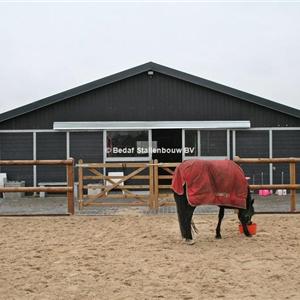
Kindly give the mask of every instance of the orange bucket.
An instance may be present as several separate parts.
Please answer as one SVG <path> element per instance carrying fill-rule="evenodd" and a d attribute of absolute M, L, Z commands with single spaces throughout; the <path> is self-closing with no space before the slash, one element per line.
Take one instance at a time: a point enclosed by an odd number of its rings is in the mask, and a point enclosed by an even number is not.
<path fill-rule="evenodd" d="M 256 223 L 251 223 L 253 224 L 247 225 L 248 230 L 251 235 L 255 235 L 256 233 L 257 226 Z M 242 224 L 239 224 L 239 232 L 242 233 L 243 233 L 243 228 Z"/>

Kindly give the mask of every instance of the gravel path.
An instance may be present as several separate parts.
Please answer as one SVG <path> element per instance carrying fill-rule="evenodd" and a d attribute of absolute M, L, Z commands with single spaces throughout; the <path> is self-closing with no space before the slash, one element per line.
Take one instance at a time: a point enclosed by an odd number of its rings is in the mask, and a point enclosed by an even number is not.
<path fill-rule="evenodd" d="M 67 212 L 66 197 L 47 197 L 43 198 L 35 197 L 27 197 L 7 199 L 0 198 L 0 215 L 18 214 L 22 215 L 33 214 L 66 214 Z M 261 197 L 257 195 L 254 195 L 255 201 L 255 208 L 256 212 L 289 212 L 290 206 L 290 199 L 289 195 L 285 196 L 277 196 L 275 195 L 267 197 Z M 152 214 L 156 212 L 151 211 L 146 207 L 86 207 L 81 210 L 78 209 L 78 203 L 75 199 L 76 209 L 76 214 L 81 215 L 113 215 L 126 212 L 137 212 L 147 214 Z M 209 213 L 218 213 L 218 207 L 214 206 L 198 206 L 195 212 L 196 214 Z M 176 206 L 169 206 L 159 208 L 159 213 L 165 214 L 166 213 L 176 213 Z M 298 203 L 297 211 L 300 211 L 299 209 L 300 205 Z M 232 213 L 232 211 L 228 211 L 228 213 Z M 297 196 L 299 200 L 299 194 Z"/>

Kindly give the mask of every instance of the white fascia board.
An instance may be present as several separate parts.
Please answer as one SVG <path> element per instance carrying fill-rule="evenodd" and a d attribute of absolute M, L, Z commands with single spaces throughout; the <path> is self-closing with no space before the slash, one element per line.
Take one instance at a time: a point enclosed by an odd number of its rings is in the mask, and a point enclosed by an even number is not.
<path fill-rule="evenodd" d="M 59 131 L 72 131 L 105 130 L 122 130 L 165 129 L 250 129 L 250 121 L 144 121 L 112 122 L 53 122 L 53 129 Z"/>

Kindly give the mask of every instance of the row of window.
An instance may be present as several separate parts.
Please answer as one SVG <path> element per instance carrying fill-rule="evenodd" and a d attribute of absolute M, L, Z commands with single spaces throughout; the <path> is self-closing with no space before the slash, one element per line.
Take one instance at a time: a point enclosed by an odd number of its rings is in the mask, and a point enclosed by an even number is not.
<path fill-rule="evenodd" d="M 167 153 L 171 151 L 180 151 L 184 152 L 184 156 L 190 157 L 207 156 L 227 156 L 227 132 L 224 130 L 207 130 L 203 131 L 195 130 L 183 130 L 184 138 L 177 141 L 173 141 L 172 148 L 169 149 L 160 144 L 160 142 L 156 140 L 152 140 L 150 131 L 146 130 L 142 130 L 138 131 L 107 131 L 106 136 L 106 158 L 131 157 L 151 157 L 151 153 L 161 153 L 164 151 Z"/>
<path fill-rule="evenodd" d="M 208 130 L 204 131 L 192 130 L 185 130 L 185 147 L 196 147 L 197 156 L 227 156 L 227 135 L 226 131 L 222 130 Z M 192 155 L 186 155 L 189 156 L 194 156 Z"/>

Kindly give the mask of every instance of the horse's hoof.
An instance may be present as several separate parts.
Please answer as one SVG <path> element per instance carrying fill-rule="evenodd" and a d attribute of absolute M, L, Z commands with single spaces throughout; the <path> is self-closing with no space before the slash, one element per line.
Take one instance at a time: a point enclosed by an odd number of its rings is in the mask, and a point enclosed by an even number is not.
<path fill-rule="evenodd" d="M 248 237 L 252 237 L 252 234 L 248 234 L 250 235 L 245 235 Z"/>
<path fill-rule="evenodd" d="M 195 244 L 195 241 L 190 239 L 184 239 L 183 242 L 188 245 L 192 245 Z"/>
<path fill-rule="evenodd" d="M 222 239 L 222 236 L 220 235 L 216 235 L 215 238 L 218 239 Z"/>

